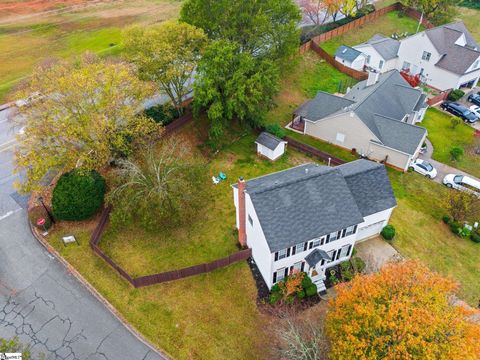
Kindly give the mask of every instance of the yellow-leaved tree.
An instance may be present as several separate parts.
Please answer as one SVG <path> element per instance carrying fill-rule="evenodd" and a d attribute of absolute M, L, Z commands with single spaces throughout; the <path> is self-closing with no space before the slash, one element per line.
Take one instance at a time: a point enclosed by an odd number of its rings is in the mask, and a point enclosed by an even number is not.
<path fill-rule="evenodd" d="M 467 310 L 461 307 L 451 305 L 449 301 L 457 288 L 457 283 L 443 277 L 416 261 L 407 261 L 387 265 L 381 269 L 379 273 L 355 277 L 351 282 L 342 284 L 336 287 L 337 297 L 330 302 L 326 322 L 326 331 L 331 343 L 330 358 L 338 359 L 480 359 L 480 325 L 472 322 L 469 317 L 476 310 Z"/>
<path fill-rule="evenodd" d="M 24 129 L 17 137 L 18 145 L 16 151 L 16 172 L 25 172 L 26 178 L 19 186 L 20 190 L 27 191 L 38 189 L 49 171 L 64 172 L 76 168 L 88 170 L 99 169 L 115 158 L 127 155 L 131 152 L 134 146 L 160 134 L 162 128 L 150 119 L 141 115 L 143 101 L 153 93 L 151 86 L 139 80 L 132 66 L 121 62 L 109 62 L 102 60 L 91 54 L 86 54 L 75 62 L 57 61 L 37 68 L 23 89 L 17 93 L 17 98 L 28 98 L 33 99 L 19 108 L 14 121 Z"/>

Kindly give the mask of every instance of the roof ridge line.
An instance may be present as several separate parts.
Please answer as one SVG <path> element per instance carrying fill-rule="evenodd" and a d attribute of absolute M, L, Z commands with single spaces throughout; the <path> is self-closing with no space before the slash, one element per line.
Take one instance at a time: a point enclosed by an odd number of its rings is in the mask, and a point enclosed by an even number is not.
<path fill-rule="evenodd" d="M 405 122 L 383 115 L 376 113 L 374 113 L 374 116 L 378 116 L 384 118 L 388 120 L 397 122 L 398 123 L 406 125 L 417 128 L 422 129 L 426 131 L 426 129 L 427 128 Z"/>
<path fill-rule="evenodd" d="M 273 185 L 261 190 L 255 191 L 255 190 L 249 192 L 247 188 L 247 193 L 251 194 L 259 194 L 264 193 L 269 191 L 287 186 L 292 184 L 295 183 L 303 182 L 307 180 L 329 174 L 333 172 L 338 172 L 343 178 L 343 174 L 339 173 L 341 172 L 335 168 L 331 168 L 327 170 L 327 171 L 314 174 L 310 174 L 306 176 L 299 179 L 294 179 L 284 182 L 280 184 L 273 184 Z"/>

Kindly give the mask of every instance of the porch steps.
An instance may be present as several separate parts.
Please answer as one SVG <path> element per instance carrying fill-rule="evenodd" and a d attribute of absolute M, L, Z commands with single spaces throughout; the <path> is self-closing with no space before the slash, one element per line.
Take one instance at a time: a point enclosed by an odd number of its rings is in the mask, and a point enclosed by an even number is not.
<path fill-rule="evenodd" d="M 326 292 L 326 288 L 325 284 L 323 280 L 318 280 L 313 282 L 317 287 L 317 289 L 318 293 L 322 293 Z"/>

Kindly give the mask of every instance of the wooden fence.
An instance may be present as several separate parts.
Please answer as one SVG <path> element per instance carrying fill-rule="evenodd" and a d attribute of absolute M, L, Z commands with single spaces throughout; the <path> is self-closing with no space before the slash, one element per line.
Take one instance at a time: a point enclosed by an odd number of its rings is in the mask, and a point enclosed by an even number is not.
<path fill-rule="evenodd" d="M 340 165 L 346 163 L 346 161 L 335 157 L 314 147 L 287 136 L 283 139 L 288 142 L 288 146 L 302 152 L 320 159 L 332 165 Z"/>
<path fill-rule="evenodd" d="M 217 269 L 228 266 L 239 261 L 245 260 L 251 256 L 251 249 L 245 249 L 231 255 L 210 262 L 179 269 L 135 278 L 129 275 L 128 272 L 102 251 L 98 245 L 107 224 L 112 208 L 111 204 L 103 209 L 99 222 L 92 234 L 89 242 L 91 249 L 114 269 L 135 288 L 147 286 L 169 281 L 177 280 L 183 278 L 204 273 L 210 272 Z M 193 115 L 188 108 L 184 115 L 165 127 L 164 135 L 169 135 L 180 129 L 193 120 Z"/>
<path fill-rule="evenodd" d="M 329 54 L 324 50 L 316 43 L 312 41 L 310 45 L 310 49 L 316 53 L 325 60 L 331 65 L 341 72 L 346 74 L 355 79 L 360 81 L 368 79 L 368 73 L 361 71 L 356 70 L 352 68 L 348 67 L 337 61 L 336 61 L 334 57 Z"/>
<path fill-rule="evenodd" d="M 111 204 L 103 209 L 100 220 L 91 237 L 89 242 L 90 246 L 95 253 L 105 261 L 133 286 L 137 288 L 180 279 L 196 275 L 213 271 L 247 259 L 251 256 L 251 249 L 245 249 L 228 256 L 210 262 L 179 269 L 135 278 L 129 275 L 128 272 L 102 251 L 98 245 L 107 224 L 112 208 Z"/>
<path fill-rule="evenodd" d="M 450 90 L 446 90 L 435 96 L 431 98 L 427 99 L 427 103 L 429 106 L 433 106 L 437 104 L 446 100 L 450 92 Z"/>

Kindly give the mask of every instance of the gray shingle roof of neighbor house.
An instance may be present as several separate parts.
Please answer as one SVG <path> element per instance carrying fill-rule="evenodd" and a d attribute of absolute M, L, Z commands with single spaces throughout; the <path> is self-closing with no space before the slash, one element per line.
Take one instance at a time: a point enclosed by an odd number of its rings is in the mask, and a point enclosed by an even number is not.
<path fill-rule="evenodd" d="M 325 251 L 317 248 L 311 252 L 305 257 L 305 261 L 307 262 L 310 267 L 313 267 L 321 261 L 322 259 L 331 261 L 331 259 Z"/>
<path fill-rule="evenodd" d="M 384 36 L 380 34 L 376 34 L 366 42 L 356 46 L 360 47 L 364 45 L 370 45 L 387 61 L 395 58 L 398 56 L 398 52 L 400 45 L 400 41 Z"/>
<path fill-rule="evenodd" d="M 275 150 L 280 143 L 284 142 L 283 140 L 267 132 L 262 132 L 257 138 L 255 142 L 264 146 L 271 150 Z"/>
<path fill-rule="evenodd" d="M 479 46 L 475 41 L 465 26 L 463 22 L 460 21 L 440 26 L 432 29 L 425 30 L 425 33 L 442 57 L 435 65 L 456 74 L 464 74 L 470 67 L 480 56 Z M 454 43 L 463 35 L 464 33 L 467 46 L 462 46 Z"/>
<path fill-rule="evenodd" d="M 380 75 L 377 84 L 367 86 L 367 81 L 358 82 L 344 97 L 322 93 L 318 93 L 317 97 L 304 104 L 296 110 L 294 114 L 303 116 L 307 119 L 315 122 L 336 113 L 353 111 L 360 119 L 380 141 L 384 145 L 399 150 L 408 154 L 414 154 L 426 132 L 424 128 L 408 124 L 401 121 L 406 115 L 427 106 L 425 102 L 426 97 L 420 90 L 412 88 L 396 69 Z"/>
<path fill-rule="evenodd" d="M 351 47 L 345 45 L 341 45 L 336 51 L 335 53 L 335 57 L 337 57 L 347 61 L 352 62 L 356 59 L 362 54 L 361 52 Z"/>
<path fill-rule="evenodd" d="M 384 166 L 367 160 L 358 160 L 334 168 L 311 163 L 250 180 L 246 182 L 246 191 L 251 199 L 271 252 L 275 252 L 305 241 L 311 240 L 338 230 L 363 222 L 365 216 L 394 207 L 396 203 Z"/>
<path fill-rule="evenodd" d="M 295 110 L 294 114 L 298 116 L 302 116 L 312 121 L 324 118 L 334 113 L 346 108 L 355 102 L 332 94 L 321 91 L 319 91 L 315 97 L 301 105 L 300 107 Z"/>

